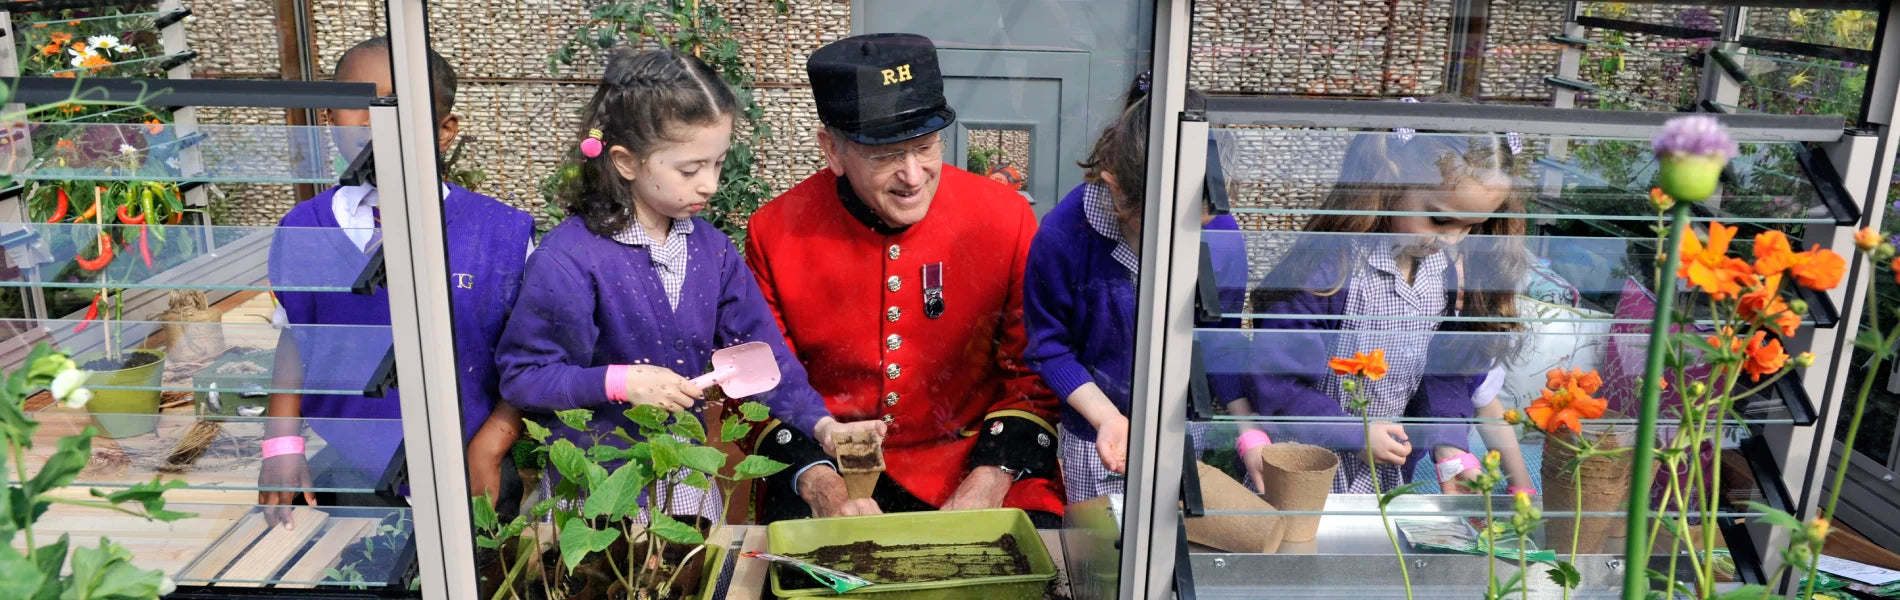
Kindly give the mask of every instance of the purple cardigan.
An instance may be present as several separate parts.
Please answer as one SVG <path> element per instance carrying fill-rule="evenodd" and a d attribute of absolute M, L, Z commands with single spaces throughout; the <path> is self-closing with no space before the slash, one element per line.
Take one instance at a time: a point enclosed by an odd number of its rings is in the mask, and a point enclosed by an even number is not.
<path fill-rule="evenodd" d="M 1097 233 L 1087 221 L 1081 185 L 1076 187 L 1042 219 L 1031 247 L 1024 277 L 1024 320 L 1028 339 L 1023 358 L 1063 400 L 1060 421 L 1065 432 L 1093 441 L 1096 431 L 1067 401 L 1069 394 L 1093 381 L 1125 416 L 1130 409 L 1137 302 L 1134 277 L 1112 256 L 1117 242 Z M 1223 305 L 1238 307 L 1245 293 L 1245 249 L 1238 235 L 1222 235 L 1210 240 L 1222 285 Z M 1210 378 L 1215 395 L 1224 400 L 1238 397 L 1242 376 Z M 1207 225 L 1205 230 L 1238 230 L 1234 218 L 1222 216 Z M 1237 319 L 1230 326 L 1240 327 Z"/>
<path fill-rule="evenodd" d="M 1272 365 L 1253 376 L 1253 406 L 1262 415 L 1339 418 L 1354 423 L 1360 418 L 1347 412 L 1335 398 L 1321 391 L 1330 355 L 1327 337 L 1340 331 L 1342 318 L 1287 318 L 1256 319 L 1255 328 L 1274 331 L 1254 338 L 1251 361 L 1255 366 Z M 1404 416 L 1418 418 L 1473 418 L 1475 411 L 1471 399 L 1492 363 L 1474 344 L 1447 343 L 1447 336 L 1433 336 L 1428 351 L 1428 364 Z M 1300 260 L 1295 264 L 1283 263 L 1268 275 L 1264 289 L 1293 291 L 1254 310 L 1263 314 L 1344 316 L 1351 281 L 1325 296 L 1309 291 L 1332 289 L 1343 279 L 1339 260 Z M 1427 459 L 1436 446 L 1465 447 L 1469 427 L 1431 426 L 1407 431 L 1415 451 L 1406 464 L 1409 475 L 1416 460 Z M 1363 449 L 1363 436 L 1357 427 L 1327 427 L 1334 431 L 1320 436 L 1301 435 L 1299 424 L 1289 424 L 1273 437 L 1307 437 L 1338 451 Z M 1325 256 L 1325 248 L 1311 248 L 1338 243 L 1327 238 L 1307 238 L 1326 240 L 1309 245 L 1289 256 Z M 1449 291 L 1455 295 L 1458 266 L 1446 270 Z M 1447 317 L 1455 302 L 1447 301 Z"/>
<path fill-rule="evenodd" d="M 677 310 L 670 308 L 663 284 L 646 247 L 628 246 L 590 232 L 577 217 L 568 219 L 548 233 L 529 259 L 518 299 L 496 352 L 503 397 L 554 432 L 586 448 L 597 438 L 620 446 L 625 442 L 609 434 L 617 427 L 636 432 L 638 428 L 622 413 L 632 405 L 610 403 L 605 394 L 605 374 L 609 365 L 658 365 L 690 378 L 705 373 L 714 350 L 757 340 L 772 346 L 782 375 L 777 389 L 751 398 L 770 406 L 773 416 L 810 435 L 817 421 L 829 415 L 822 397 L 809 385 L 806 372 L 786 346 L 774 316 L 731 240 L 708 222 L 698 221 L 689 237 L 688 272 Z M 557 421 L 552 412 L 584 407 L 595 411 L 590 433 L 577 432 Z"/>

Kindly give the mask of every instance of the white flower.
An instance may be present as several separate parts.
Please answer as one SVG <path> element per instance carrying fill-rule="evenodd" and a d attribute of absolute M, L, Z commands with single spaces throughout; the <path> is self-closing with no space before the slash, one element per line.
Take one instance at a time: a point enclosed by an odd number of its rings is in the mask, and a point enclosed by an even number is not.
<path fill-rule="evenodd" d="M 120 40 L 116 36 L 110 35 L 100 35 L 88 37 L 88 47 L 101 50 L 110 50 L 115 53 L 120 52 L 123 48 L 120 44 Z"/>
<path fill-rule="evenodd" d="M 123 154 L 133 154 L 139 151 L 133 146 L 129 144 L 121 144 L 119 151 Z"/>
<path fill-rule="evenodd" d="M 74 58 L 73 64 L 77 67 L 84 58 L 98 55 L 97 49 L 89 45 L 81 49 L 76 46 L 67 50 Z"/>
<path fill-rule="evenodd" d="M 166 159 L 165 164 L 174 171 L 178 170 L 180 166 L 179 160 L 177 156 L 171 156 Z"/>
<path fill-rule="evenodd" d="M 89 389 L 81 388 L 72 392 L 66 399 L 60 403 L 64 406 L 75 409 L 85 407 L 89 402 L 93 394 Z"/>

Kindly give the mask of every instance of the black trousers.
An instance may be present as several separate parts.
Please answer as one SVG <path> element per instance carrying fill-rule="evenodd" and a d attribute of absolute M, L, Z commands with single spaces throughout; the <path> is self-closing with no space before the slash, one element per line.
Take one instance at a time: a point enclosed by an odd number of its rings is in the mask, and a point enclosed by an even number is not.
<path fill-rule="evenodd" d="M 382 473 L 371 473 L 342 464 L 337 453 L 327 447 L 310 458 L 309 463 L 315 486 L 320 488 L 373 489 L 379 481 Z M 512 455 L 505 454 L 500 465 L 500 487 L 495 508 L 501 522 L 506 523 L 518 515 L 525 489 Z M 313 494 L 319 507 L 409 507 L 404 499 L 375 493 L 322 491 Z M 302 505 L 302 494 L 297 494 L 295 502 Z"/>

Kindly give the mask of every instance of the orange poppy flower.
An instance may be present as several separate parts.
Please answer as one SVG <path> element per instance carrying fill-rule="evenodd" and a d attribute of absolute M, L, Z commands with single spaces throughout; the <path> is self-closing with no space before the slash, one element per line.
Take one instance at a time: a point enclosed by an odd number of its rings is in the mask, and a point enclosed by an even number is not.
<path fill-rule="evenodd" d="M 1546 388 L 1550 390 L 1562 390 L 1574 384 L 1586 394 L 1595 394 L 1600 389 L 1602 381 L 1596 369 L 1584 373 L 1581 369 L 1566 370 L 1561 368 L 1557 368 L 1547 372 Z"/>
<path fill-rule="evenodd" d="M 1328 365 L 1335 374 L 1350 376 L 1363 376 L 1370 380 L 1375 381 L 1383 378 L 1387 372 L 1387 366 L 1382 349 L 1376 349 L 1369 353 L 1356 353 L 1353 358 L 1336 357 L 1329 360 Z"/>
<path fill-rule="evenodd" d="M 71 50 L 75 52 L 84 53 L 87 47 L 86 42 L 76 42 L 72 44 Z"/>
<path fill-rule="evenodd" d="M 75 143 L 71 140 L 59 140 L 56 145 L 57 150 L 62 151 L 72 151 L 75 147 Z"/>
<path fill-rule="evenodd" d="M 1607 407 L 1607 401 L 1591 397 L 1576 385 L 1571 385 L 1562 390 L 1544 390 L 1541 396 L 1525 409 L 1525 414 L 1541 429 L 1548 432 L 1554 432 L 1566 427 L 1574 431 L 1581 432 L 1580 419 L 1592 419 L 1601 417 Z"/>
<path fill-rule="evenodd" d="M 62 47 L 57 43 L 50 43 L 40 48 L 40 53 L 44 56 L 50 56 L 57 55 Z"/>
<path fill-rule="evenodd" d="M 1790 272 L 1795 278 L 1797 283 L 1812 290 L 1823 291 L 1836 287 L 1843 279 L 1846 262 L 1842 257 L 1832 251 L 1815 245 L 1806 251 L 1796 255 L 1797 263 L 1790 268 Z"/>
<path fill-rule="evenodd" d="M 1753 251 L 1756 261 L 1755 267 L 1758 274 L 1765 276 L 1775 275 L 1792 266 L 1797 260 L 1787 237 L 1780 231 L 1771 230 L 1755 236 Z"/>
<path fill-rule="evenodd" d="M 1738 229 L 1711 222 L 1709 230 L 1709 242 L 1705 245 L 1694 235 L 1685 236 L 1681 244 L 1682 263 L 1677 272 L 1679 277 L 1700 288 L 1717 301 L 1726 300 L 1740 293 L 1743 287 L 1753 287 L 1755 268 L 1743 260 L 1727 256 L 1727 249 Z"/>
<path fill-rule="evenodd" d="M 1744 372 L 1751 376 L 1751 381 L 1759 381 L 1761 376 L 1775 373 L 1782 369 L 1788 357 L 1778 339 L 1763 343 L 1767 333 L 1758 331 L 1750 338 L 1746 355 L 1747 359 L 1743 365 Z"/>
<path fill-rule="evenodd" d="M 1709 345 L 1719 350 L 1725 348 L 1732 354 L 1743 354 L 1744 342 L 1736 336 L 1732 328 L 1724 327 L 1716 335 L 1705 338 Z"/>
<path fill-rule="evenodd" d="M 161 133 L 164 128 L 163 122 L 155 118 L 149 118 L 144 122 L 145 128 L 149 133 L 155 135 Z"/>
<path fill-rule="evenodd" d="M 89 68 L 91 73 L 97 73 L 101 71 L 105 68 L 112 65 L 110 61 L 96 54 L 84 57 L 80 66 L 83 68 Z"/>
<path fill-rule="evenodd" d="M 1761 324 L 1776 330 L 1783 336 L 1792 336 L 1799 327 L 1800 316 L 1793 313 L 1779 294 L 1781 275 L 1777 274 L 1768 277 L 1762 286 L 1741 296 L 1738 308 L 1739 316 L 1749 322 Z"/>
<path fill-rule="evenodd" d="M 54 43 L 63 45 L 71 41 L 74 36 L 68 32 L 54 32 L 49 35 L 49 40 Z"/>
<path fill-rule="evenodd" d="M 1900 256 L 1898 256 L 1890 263 L 1890 269 L 1894 272 L 1896 281 L 1900 283 Z"/>

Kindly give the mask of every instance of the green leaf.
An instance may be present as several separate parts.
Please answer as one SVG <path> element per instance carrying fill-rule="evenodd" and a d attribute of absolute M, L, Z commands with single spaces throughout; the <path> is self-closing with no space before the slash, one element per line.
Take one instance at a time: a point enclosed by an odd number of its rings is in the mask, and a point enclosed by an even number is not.
<path fill-rule="evenodd" d="M 1400 496 L 1412 493 L 1425 482 L 1413 482 L 1387 491 L 1380 495 L 1379 500 L 1379 506 L 1383 508 L 1388 506 L 1391 502 Z"/>
<path fill-rule="evenodd" d="M 758 402 L 746 402 L 739 405 L 739 409 L 747 421 L 760 422 L 765 421 L 770 418 L 770 408 L 763 404 Z"/>
<path fill-rule="evenodd" d="M 63 569 L 66 562 L 71 540 L 67 534 L 62 534 L 53 544 L 42 546 L 34 550 L 32 558 L 41 573 L 60 573 Z"/>
<path fill-rule="evenodd" d="M 138 502 L 150 518 L 165 522 L 169 522 L 194 516 L 194 514 L 165 510 L 165 500 L 163 495 L 166 491 L 185 487 L 186 483 L 182 480 L 162 481 L 155 475 L 153 480 L 107 494 L 103 493 L 98 490 L 91 490 L 94 496 L 105 498 L 109 502 L 116 505 L 128 502 Z"/>
<path fill-rule="evenodd" d="M 680 482 L 687 486 L 702 490 L 710 491 L 711 487 L 711 481 L 705 473 L 695 472 L 689 474 Z"/>
<path fill-rule="evenodd" d="M 740 481 L 762 478 L 775 474 L 789 467 L 786 463 L 779 462 L 765 457 L 753 455 L 747 457 L 734 466 L 733 480 Z"/>
<path fill-rule="evenodd" d="M 545 515 L 554 509 L 556 505 L 556 498 L 547 498 L 538 502 L 530 508 L 530 512 L 536 516 Z"/>
<path fill-rule="evenodd" d="M 1577 568 L 1569 562 L 1559 561 L 1554 564 L 1552 569 L 1546 573 L 1552 582 L 1562 587 L 1575 590 L 1581 583 L 1581 575 Z"/>
<path fill-rule="evenodd" d="M 90 447 L 91 437 L 96 434 L 89 425 L 83 434 L 61 438 L 57 443 L 57 448 L 41 469 L 23 488 L 30 497 L 36 497 L 41 494 L 70 484 L 90 460 L 91 454 Z"/>
<path fill-rule="evenodd" d="M 751 430 L 751 424 L 742 420 L 736 415 L 729 415 L 723 420 L 720 437 L 720 441 L 726 443 L 734 442 L 746 436 Z"/>
<path fill-rule="evenodd" d="M 615 471 L 594 487 L 582 507 L 582 517 L 593 518 L 605 515 L 618 519 L 628 514 L 630 508 L 638 506 L 637 501 L 642 490 L 648 482 L 641 475 L 641 469 L 634 465 L 625 465 Z"/>
<path fill-rule="evenodd" d="M 550 460 L 560 474 L 567 478 L 585 483 L 587 475 L 586 466 L 590 464 L 584 452 L 568 440 L 558 440 L 551 446 L 550 455 Z"/>
<path fill-rule="evenodd" d="M 498 516 L 493 505 L 493 501 L 487 495 L 476 495 L 471 501 L 472 505 L 471 509 L 473 524 L 478 531 L 486 533 L 496 530 L 499 526 Z"/>
<path fill-rule="evenodd" d="M 588 431 L 588 424 L 593 420 L 593 414 L 591 410 L 583 409 L 572 409 L 568 410 L 558 411 L 555 414 L 560 421 L 572 429 L 579 431 Z"/>
<path fill-rule="evenodd" d="M 1717 597 L 1718 600 L 1757 600 L 1766 596 L 1769 594 L 1769 588 L 1760 584 L 1749 584 L 1737 589 L 1726 592 Z"/>
<path fill-rule="evenodd" d="M 552 434 L 550 430 L 531 419 L 524 419 L 523 423 L 530 437 L 537 442 L 547 445 Z"/>
<path fill-rule="evenodd" d="M 716 448 L 701 446 L 686 446 L 680 450 L 681 465 L 696 471 L 713 475 L 717 475 L 726 464 L 727 458 L 724 452 Z"/>
<path fill-rule="evenodd" d="M 702 444 L 707 442 L 704 426 L 697 418 L 687 416 L 679 419 L 669 427 L 669 431 L 676 436 Z"/>
<path fill-rule="evenodd" d="M 669 415 L 664 409 L 650 405 L 640 405 L 624 412 L 625 417 L 646 429 L 657 430 L 662 430 Z"/>
<path fill-rule="evenodd" d="M 32 419 L 27 418 L 16 401 L 0 402 L 0 433 L 4 433 L 4 438 L 10 440 L 24 448 L 30 448 L 32 435 L 40 425 Z"/>
<path fill-rule="evenodd" d="M 584 519 L 572 519 L 562 528 L 559 541 L 561 558 L 564 565 L 571 570 L 581 562 L 588 554 L 603 551 L 612 545 L 619 537 L 620 533 L 619 529 L 595 530 L 588 526 Z"/>
<path fill-rule="evenodd" d="M 1773 508 L 1761 503 L 1749 501 L 1743 503 L 1752 511 L 1762 513 L 1761 519 L 1773 526 L 1785 528 L 1792 530 L 1800 530 L 1805 527 L 1797 518 L 1788 513 Z"/>
<path fill-rule="evenodd" d="M 704 543 L 704 537 L 700 532 L 686 524 L 661 513 L 656 509 L 650 512 L 651 518 L 648 529 L 652 533 L 662 539 L 679 544 L 696 545 Z"/>
<path fill-rule="evenodd" d="M 656 473 L 665 474 L 673 471 L 681 465 L 680 445 L 677 441 L 667 437 L 659 437 L 652 440 L 649 444 L 651 451 L 651 464 Z"/>
<path fill-rule="evenodd" d="M 32 598 L 37 592 L 46 578 L 40 568 L 32 562 L 12 551 L 9 546 L 6 557 L 0 558 L 0 598 Z"/>

